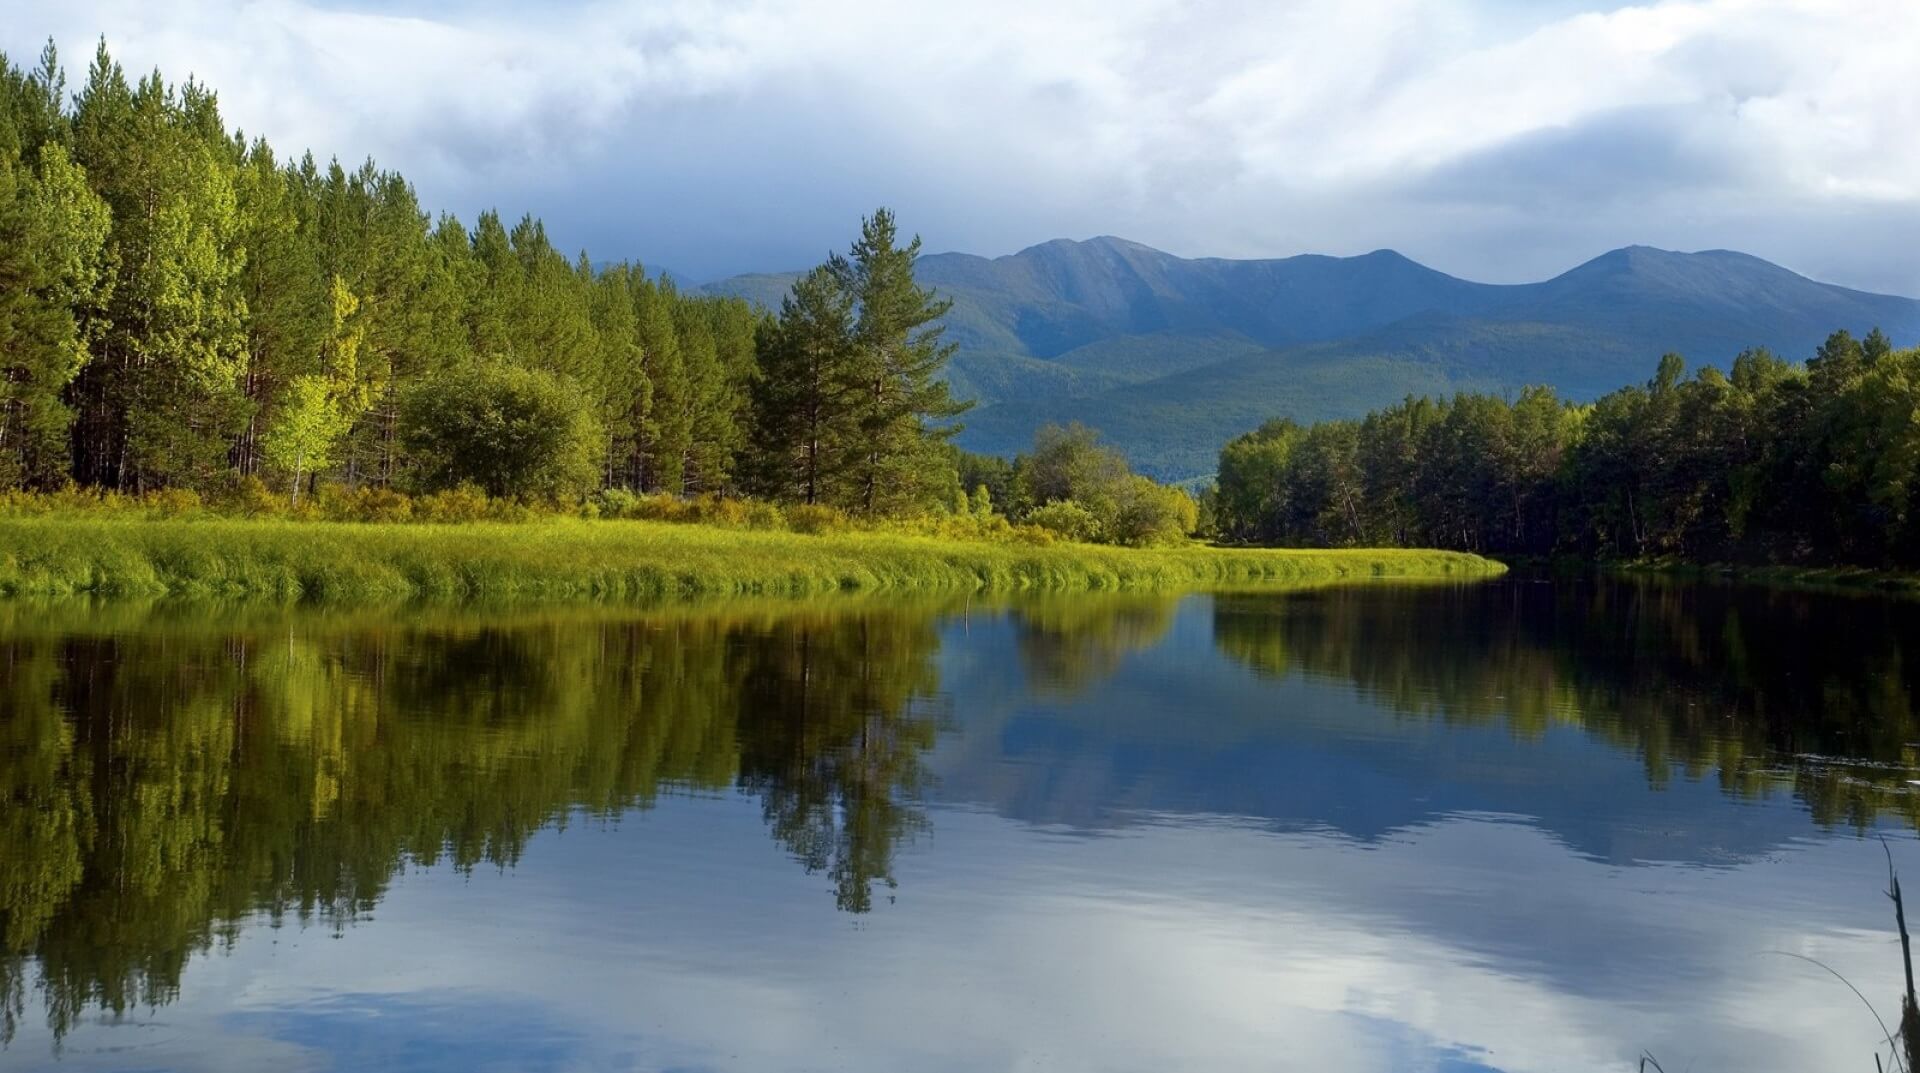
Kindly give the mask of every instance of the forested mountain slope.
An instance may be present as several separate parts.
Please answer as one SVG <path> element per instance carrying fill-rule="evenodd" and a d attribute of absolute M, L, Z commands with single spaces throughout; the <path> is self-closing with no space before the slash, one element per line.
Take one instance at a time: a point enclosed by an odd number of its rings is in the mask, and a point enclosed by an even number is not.
<path fill-rule="evenodd" d="M 959 347 L 949 373 L 957 393 L 978 400 L 960 442 L 971 449 L 1006 454 L 1025 448 L 1037 426 L 1050 421 L 1080 420 L 1104 430 L 1139 466 L 1163 478 L 1209 474 L 1223 441 L 1275 415 L 1310 420 L 1359 414 L 1412 393 L 1507 389 L 1542 382 L 1573 398 L 1586 398 L 1650 375 L 1661 353 L 1678 350 L 1697 363 L 1724 364 L 1744 348 L 1763 345 L 1787 357 L 1805 357 L 1833 330 L 1882 328 L 1899 343 L 1920 338 L 1920 302 L 1826 285 L 1749 255 L 1726 251 L 1675 253 L 1640 246 L 1612 251 L 1543 283 L 1498 286 L 1456 279 L 1386 250 L 1348 259 L 1310 255 L 1271 260 L 1185 259 L 1118 238 L 1057 240 L 994 259 L 954 253 L 923 257 L 918 277 L 954 301 L 947 337 Z M 792 275 L 739 276 L 707 287 L 776 308 Z"/>

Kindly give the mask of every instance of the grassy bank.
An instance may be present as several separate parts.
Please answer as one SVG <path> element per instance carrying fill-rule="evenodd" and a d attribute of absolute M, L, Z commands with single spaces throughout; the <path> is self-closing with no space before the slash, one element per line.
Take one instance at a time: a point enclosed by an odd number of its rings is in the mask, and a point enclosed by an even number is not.
<path fill-rule="evenodd" d="M 0 596 L 170 596 L 327 600 L 445 598 L 617 599 L 728 594 L 801 595 L 839 591 L 892 592 L 1155 589 L 1260 583 L 1316 582 L 1367 577 L 1475 577 L 1503 572 L 1497 563 L 1458 553 L 1394 550 L 1306 551 L 1193 548 L 1138 550 L 1081 545 L 1029 546 L 1014 542 L 969 542 L 882 533 L 805 534 L 635 522 L 556 519 L 535 522 L 397 526 L 239 519 L 156 519 L 52 515 L 0 519 Z"/>

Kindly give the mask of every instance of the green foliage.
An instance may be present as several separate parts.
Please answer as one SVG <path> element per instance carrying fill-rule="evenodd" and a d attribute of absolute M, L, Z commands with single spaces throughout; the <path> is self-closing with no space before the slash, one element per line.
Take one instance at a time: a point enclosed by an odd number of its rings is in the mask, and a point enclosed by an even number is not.
<path fill-rule="evenodd" d="M 1122 454 L 1104 444 L 1096 431 L 1076 424 L 1067 426 L 1043 426 L 1036 435 L 1032 453 L 1018 458 L 1010 470 L 1009 512 L 1013 520 L 1038 527 L 1068 540 L 1112 543 L 1137 547 L 1183 543 L 1198 527 L 1198 506 L 1189 494 L 1130 472 Z M 992 467 L 974 465 L 975 471 L 990 479 L 1000 476 Z"/>
<path fill-rule="evenodd" d="M 109 221 L 107 206 L 87 188 L 84 172 L 70 160 L 65 147 L 51 142 L 40 148 L 36 169 L 0 154 L 0 485 L 49 485 L 64 478 L 73 412 L 63 399 L 68 387 L 87 361 L 83 317 L 110 293 L 105 250 Z"/>
<path fill-rule="evenodd" d="M 849 471 L 858 449 L 860 432 L 856 402 L 859 387 L 852 358 L 853 298 L 827 266 L 821 266 L 801 278 L 782 302 L 779 318 L 761 331 L 759 375 L 752 386 L 756 469 L 754 487 L 770 497 L 807 505 L 850 502 Z"/>
<path fill-rule="evenodd" d="M 593 413 L 577 388 L 553 375 L 497 361 L 481 361 L 472 364 L 458 374 L 416 387 L 406 399 L 403 415 L 403 441 L 419 460 L 421 482 L 428 488 L 449 488 L 471 482 L 493 496 L 576 495 L 597 481 L 600 435 Z"/>
<path fill-rule="evenodd" d="M 1528 388 L 1512 398 L 1463 394 L 1448 400 L 1411 399 L 1357 421 L 1301 426 L 1278 421 L 1231 442 L 1220 455 L 1218 522 L 1223 537 L 1250 542 L 1328 546 L 1359 544 L 1448 547 L 1487 553 L 1907 567 L 1920 563 L 1920 526 L 1911 492 L 1920 470 L 1920 350 L 1895 350 L 1883 334 L 1869 336 L 1870 345 L 1838 331 L 1800 368 L 1758 349 L 1738 356 L 1727 375 L 1709 366 L 1688 377 L 1683 359 L 1669 353 L 1646 384 L 1615 391 L 1586 406 L 1563 402 L 1548 388 Z"/>
<path fill-rule="evenodd" d="M 1590 401 L 1620 384 L 1620 371 L 1673 348 L 1723 368 L 1741 349 L 1762 343 L 1784 353 L 1810 352 L 1833 326 L 1883 325 L 1898 339 L 1920 338 L 1920 302 L 1831 287 L 1728 250 L 1683 254 L 1644 249 L 1616 250 L 1544 284 L 1490 285 L 1457 280 L 1385 251 L 1353 258 L 1306 256 L 1274 260 L 1184 259 L 1119 239 L 1049 242 L 1000 259 L 948 253 L 922 259 L 919 280 L 953 301 L 946 338 L 960 345 L 949 367 L 956 394 L 979 402 L 958 442 L 969 450 L 1010 456 L 1026 448 L 1039 426 L 1076 421 L 1099 427 L 1137 470 L 1164 481 L 1210 475 L 1223 443 L 1275 415 L 1306 423 L 1351 418 L 1410 396 L 1516 392 L 1528 384 L 1549 384 L 1564 397 Z M 780 281 L 763 275 L 715 284 L 711 289 L 758 299 L 775 309 Z"/>
<path fill-rule="evenodd" d="M 1099 542 L 1105 535 L 1106 531 L 1100 519 L 1092 510 L 1069 498 L 1051 500 L 1044 505 L 1027 512 L 1024 519 L 1026 523 L 1052 533 L 1065 540 L 1089 543 Z"/>
<path fill-rule="evenodd" d="M 391 598 L 622 599 L 705 594 L 759 593 L 799 595 L 848 591 L 937 591 L 1148 588 L 1385 576 L 1481 576 L 1502 569 L 1482 558 L 1445 552 L 1387 551 L 1233 551 L 1199 547 L 1141 550 L 1076 545 L 1055 547 L 1028 535 L 1042 530 L 1005 528 L 992 540 L 939 535 L 940 522 L 912 523 L 893 531 L 803 533 L 736 528 L 555 517 L 504 523 L 418 524 L 372 525 L 271 519 L 211 518 L 191 492 L 168 492 L 184 500 L 161 511 L 122 496 L 119 510 L 0 510 L 0 596 L 97 594 L 106 596 L 165 595 L 360 601 Z M 384 490 L 323 495 L 336 512 L 400 510 L 405 497 Z M 804 511 L 798 524 L 814 528 Z"/>
<path fill-rule="evenodd" d="M 831 257 L 826 268 L 857 311 L 848 348 L 848 375 L 853 387 L 852 411 L 859 431 L 847 462 L 850 500 L 844 505 L 869 517 L 910 513 L 935 503 L 954 480 L 944 443 L 960 429 L 939 423 L 962 414 L 969 405 L 955 401 L 941 375 L 954 347 L 942 341 L 939 321 L 952 306 L 917 284 L 913 272 L 922 244 L 917 236 L 902 247 L 892 213 L 884 207 L 862 221 L 861 234 L 846 257 Z"/>
<path fill-rule="evenodd" d="M 403 177 L 376 168 L 280 159 L 264 141 L 245 142 L 226 130 L 213 92 L 196 82 L 169 86 L 158 73 L 131 82 L 102 44 L 71 107 L 51 48 L 31 73 L 0 60 L 0 411 L 0 486 L 54 487 L 66 481 L 127 493 L 175 486 L 215 494 L 250 476 L 273 480 L 293 504 L 313 485 L 440 487 L 464 477 L 435 446 L 416 454 L 403 432 L 403 403 L 434 390 L 470 400 L 474 354 L 544 377 L 582 407 L 594 426 L 592 484 L 646 491 L 732 493 L 749 423 L 748 386 L 757 374 L 757 317 L 745 301 L 681 294 L 629 264 L 600 268 L 556 250 L 539 220 L 483 213 L 471 230 L 449 216 L 432 221 Z M 538 494 L 582 486 L 571 421 L 548 468 L 566 477 L 501 477 Z"/>

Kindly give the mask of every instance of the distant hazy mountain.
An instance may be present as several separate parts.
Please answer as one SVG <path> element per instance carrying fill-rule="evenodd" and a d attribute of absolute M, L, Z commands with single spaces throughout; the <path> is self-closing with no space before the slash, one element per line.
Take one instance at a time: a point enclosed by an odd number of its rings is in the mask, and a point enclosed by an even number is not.
<path fill-rule="evenodd" d="M 1028 446 L 1035 428 L 1049 421 L 1079 420 L 1101 429 L 1149 473 L 1176 479 L 1210 473 L 1223 441 L 1275 415 L 1309 419 L 1355 415 L 1413 393 L 1514 389 L 1539 382 L 1584 399 L 1647 377 L 1662 353 L 1676 350 L 1698 364 L 1723 364 L 1744 348 L 1764 345 L 1789 358 L 1805 358 L 1832 330 L 1882 328 L 1902 344 L 1920 341 L 1920 302 L 1821 284 L 1754 257 L 1729 251 L 1677 253 L 1641 247 L 1613 251 L 1543 283 L 1495 286 L 1459 280 L 1386 250 L 1351 258 L 1303 256 L 1271 260 L 1184 259 L 1118 238 L 1051 241 L 999 259 L 946 253 L 921 258 L 920 280 L 955 301 L 947 337 L 959 345 L 950 376 L 958 393 L 979 400 L 960 442 L 974 450 L 1011 454 Z M 794 274 L 740 276 L 707 287 L 777 307 Z"/>

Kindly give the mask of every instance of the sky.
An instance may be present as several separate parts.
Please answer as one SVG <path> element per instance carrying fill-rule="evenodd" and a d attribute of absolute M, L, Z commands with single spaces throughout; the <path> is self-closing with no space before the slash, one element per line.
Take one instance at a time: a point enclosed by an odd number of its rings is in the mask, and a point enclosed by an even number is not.
<path fill-rule="evenodd" d="M 129 69 L 210 82 L 230 123 L 288 150 L 394 167 L 415 183 L 424 204 L 468 219 L 487 207 L 544 217 L 557 243 L 601 260 L 634 259 L 696 279 L 807 266 L 850 241 L 862 213 L 886 204 L 933 249 L 1000 255 L 1049 239 L 1118 235 L 1186 256 L 1259 257 L 1394 249 L 1448 272 L 1495 283 L 1542 279 L 1619 245 L 1741 249 L 1830 282 L 1920 296 L 1920 0 L 1673 0 L 1635 5 L 1558 0 L 790 0 L 401 0 L 6 0 L 0 50 L 26 63 L 53 37 L 76 85 L 100 36 Z"/>

